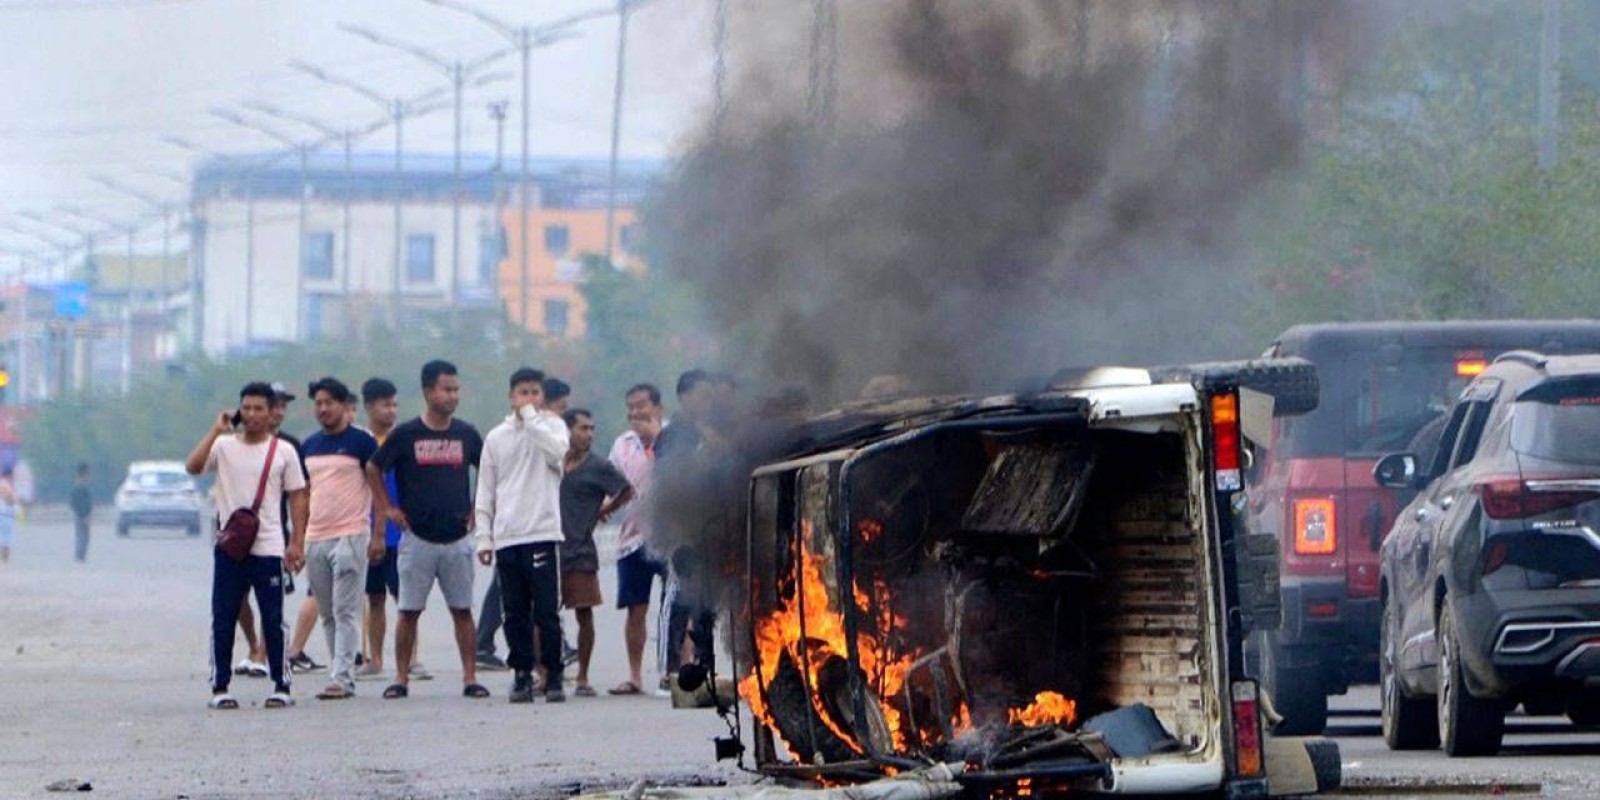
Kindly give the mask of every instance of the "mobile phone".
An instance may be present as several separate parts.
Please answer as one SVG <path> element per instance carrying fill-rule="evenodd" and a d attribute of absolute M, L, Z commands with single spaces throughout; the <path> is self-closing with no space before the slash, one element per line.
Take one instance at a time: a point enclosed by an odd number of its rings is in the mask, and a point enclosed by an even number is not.
<path fill-rule="evenodd" d="M 231 418 L 231 425 L 236 428 L 242 424 L 242 411 L 236 409 Z"/>

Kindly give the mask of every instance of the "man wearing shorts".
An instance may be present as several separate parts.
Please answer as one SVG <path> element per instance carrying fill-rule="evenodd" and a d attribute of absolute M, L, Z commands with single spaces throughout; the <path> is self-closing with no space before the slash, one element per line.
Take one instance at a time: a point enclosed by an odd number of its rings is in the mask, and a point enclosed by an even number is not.
<path fill-rule="evenodd" d="M 423 415 L 395 428 L 366 468 L 367 480 L 380 514 L 375 516 L 374 539 L 381 535 L 381 519 L 393 520 L 402 530 L 398 561 L 399 584 L 395 682 L 385 689 L 383 696 L 390 699 L 407 697 L 418 622 L 434 583 L 438 582 L 453 621 L 463 671 L 464 695 L 471 698 L 489 697 L 489 691 L 476 681 L 472 614 L 473 550 L 467 536 L 472 526 L 472 500 L 469 470 L 479 462 L 484 442 L 475 427 L 452 417 L 459 403 L 460 383 L 455 365 L 437 359 L 422 366 L 421 381 L 426 407 Z M 393 470 L 399 501 L 397 506 L 389 503 L 382 475 Z"/>
<path fill-rule="evenodd" d="M 512 374 L 509 383 L 510 415 L 490 431 L 485 441 L 476 495 L 477 549 L 481 564 L 494 566 L 501 590 L 509 666 L 515 674 L 510 699 L 514 704 L 533 701 L 534 627 L 539 628 L 539 662 L 545 674 L 545 701 L 564 702 L 559 608 L 559 550 L 563 537 L 559 501 L 563 459 L 568 449 L 568 432 L 561 418 L 543 408 L 543 372 L 523 367 Z"/>
<path fill-rule="evenodd" d="M 662 411 L 659 389 L 649 384 L 637 384 L 624 394 L 630 428 L 613 443 L 608 459 L 626 478 L 637 496 L 624 515 L 618 540 L 618 609 L 626 609 L 625 642 L 630 671 L 629 680 L 609 690 L 612 695 L 640 695 L 643 652 L 647 636 L 646 623 L 651 589 L 657 575 L 665 579 L 666 567 L 648 549 L 650 534 L 650 490 L 653 476 L 655 443 L 662 430 Z"/>
<path fill-rule="evenodd" d="M 367 597 L 367 661 L 356 673 L 357 680 L 375 680 L 384 674 L 383 652 L 387 630 L 386 603 L 388 596 L 398 597 L 398 549 L 401 537 L 400 527 L 388 519 L 380 518 L 385 529 L 382 538 L 374 531 L 368 554 L 369 560 L 365 590 Z M 386 378 L 374 377 L 364 382 L 361 388 L 363 404 L 366 412 L 368 429 L 381 447 L 396 426 L 398 410 L 396 386 Z M 393 473 L 387 471 L 384 475 L 386 496 L 391 504 L 396 502 Z M 418 665 L 413 658 L 411 676 L 420 679 Z"/>
<path fill-rule="evenodd" d="M 578 670 L 574 694 L 584 697 L 595 695 L 588 674 L 594 643 L 594 624 L 593 609 L 603 602 L 598 576 L 599 561 L 594 536 L 595 527 L 633 499 L 634 493 L 626 478 L 612 463 L 591 452 L 596 429 L 592 414 L 584 409 L 571 409 L 562 416 L 569 430 L 569 448 L 564 460 L 564 474 L 560 488 L 560 506 L 564 539 L 561 551 L 561 585 L 562 605 L 575 611 L 578 629 Z"/>

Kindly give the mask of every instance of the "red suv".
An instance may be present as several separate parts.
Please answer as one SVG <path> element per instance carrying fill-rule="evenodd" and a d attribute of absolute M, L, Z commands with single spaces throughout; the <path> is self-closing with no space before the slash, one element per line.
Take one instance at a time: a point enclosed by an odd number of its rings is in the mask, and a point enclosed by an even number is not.
<path fill-rule="evenodd" d="M 1320 405 L 1308 415 L 1277 418 L 1267 449 L 1253 453 L 1249 514 L 1253 530 L 1280 534 L 1282 621 L 1280 629 L 1256 635 L 1252 643 L 1262 679 L 1284 721 L 1275 730 L 1284 735 L 1318 734 L 1325 728 L 1329 695 L 1344 693 L 1352 683 L 1376 683 L 1379 629 L 1379 548 L 1398 511 L 1412 499 L 1414 492 L 1380 487 L 1372 477 L 1377 458 L 1387 452 L 1426 452 L 1442 431 L 1442 419 L 1466 385 L 1504 351 L 1530 349 L 1549 354 L 1600 351 L 1600 320 L 1333 323 L 1295 326 L 1282 333 L 1267 352 L 1268 357 L 1298 356 L 1316 364 L 1321 384 Z"/>

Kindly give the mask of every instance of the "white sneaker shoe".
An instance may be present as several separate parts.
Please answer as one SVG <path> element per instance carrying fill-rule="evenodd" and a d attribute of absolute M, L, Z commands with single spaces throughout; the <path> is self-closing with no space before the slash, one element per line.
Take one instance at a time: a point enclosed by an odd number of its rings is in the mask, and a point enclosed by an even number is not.
<path fill-rule="evenodd" d="M 433 676 L 421 662 L 414 662 L 410 665 L 409 674 L 409 678 L 413 680 L 422 681 L 426 681 L 433 680 Z"/>

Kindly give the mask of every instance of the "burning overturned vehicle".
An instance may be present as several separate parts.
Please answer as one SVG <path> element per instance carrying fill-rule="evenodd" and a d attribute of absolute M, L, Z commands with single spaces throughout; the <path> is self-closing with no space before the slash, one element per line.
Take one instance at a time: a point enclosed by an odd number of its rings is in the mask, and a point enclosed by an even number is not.
<path fill-rule="evenodd" d="M 764 774 L 830 785 L 867 781 L 941 765 L 944 786 L 981 796 L 1028 796 L 1069 789 L 1125 793 L 1224 792 L 1231 796 L 1308 793 L 1338 784 L 1338 754 L 1331 741 L 1271 738 L 1269 710 L 1243 657 L 1243 641 L 1253 626 L 1275 625 L 1277 537 L 1247 534 L 1235 520 L 1242 510 L 1248 439 L 1269 427 L 1272 414 L 1301 413 L 1316 404 L 1315 372 L 1305 361 L 1260 361 L 1155 370 L 1100 369 L 1062 376 L 1043 392 L 992 397 L 905 400 L 845 407 L 809 421 L 782 459 L 751 470 L 736 578 L 726 582 L 740 710 L 725 701 L 740 740 L 721 743 L 724 756 L 748 750 Z"/>

